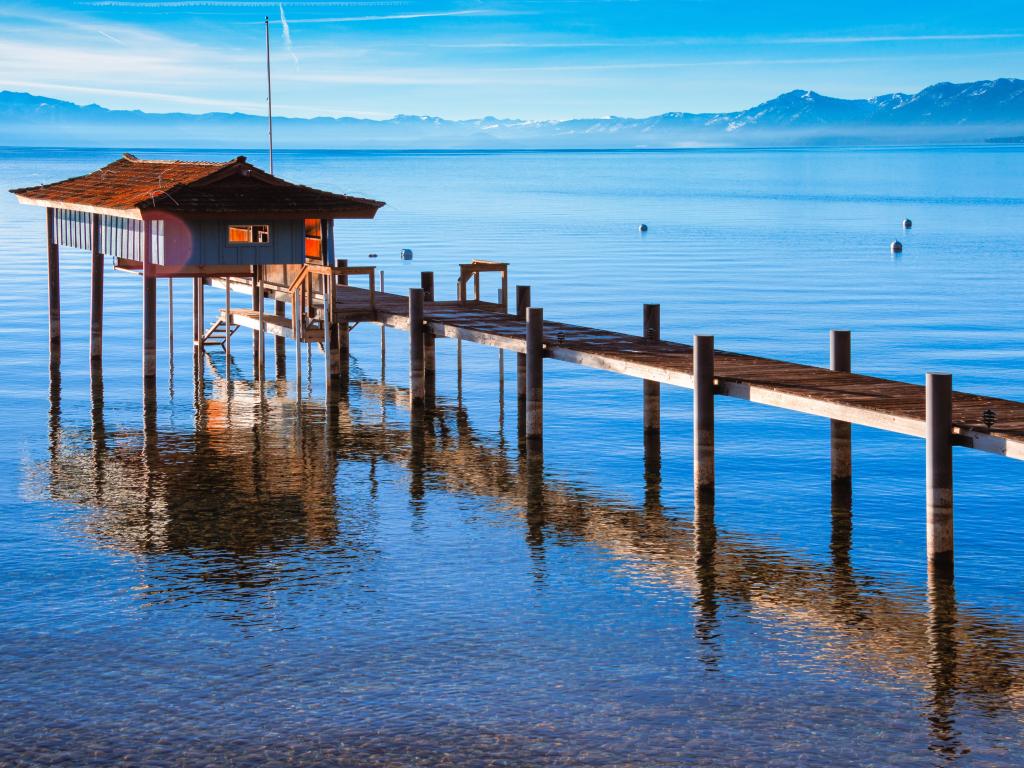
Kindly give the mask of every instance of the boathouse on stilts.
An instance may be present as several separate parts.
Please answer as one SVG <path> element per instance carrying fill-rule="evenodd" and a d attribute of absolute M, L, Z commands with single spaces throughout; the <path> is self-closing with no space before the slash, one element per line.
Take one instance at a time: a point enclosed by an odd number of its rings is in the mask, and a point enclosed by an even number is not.
<path fill-rule="evenodd" d="M 123 157 L 90 174 L 40 186 L 12 190 L 21 203 L 45 207 L 49 286 L 49 332 L 51 359 L 60 359 L 59 253 L 61 245 L 92 251 L 92 283 L 90 357 L 97 364 L 102 356 L 104 262 L 110 257 L 116 269 L 142 276 L 142 367 L 145 380 L 156 377 L 156 280 L 190 280 L 193 285 L 193 341 L 198 349 L 215 343 L 230 349 L 232 335 L 240 325 L 254 329 L 254 369 L 257 379 L 264 376 L 264 335 L 270 333 L 282 346 L 286 337 L 324 343 L 329 381 L 338 377 L 347 361 L 347 324 L 343 330 L 330 318 L 331 285 L 346 283 L 350 274 L 367 274 L 373 286 L 373 267 L 351 268 L 334 260 L 334 221 L 338 219 L 371 219 L 384 202 L 338 194 L 284 181 L 251 165 L 243 155 L 227 162 L 143 160 L 126 153 Z M 207 327 L 202 296 L 207 285 L 225 289 L 225 307 Z M 246 297 L 232 308 L 232 293 Z M 273 301 L 273 309 L 267 312 L 266 301 Z"/>

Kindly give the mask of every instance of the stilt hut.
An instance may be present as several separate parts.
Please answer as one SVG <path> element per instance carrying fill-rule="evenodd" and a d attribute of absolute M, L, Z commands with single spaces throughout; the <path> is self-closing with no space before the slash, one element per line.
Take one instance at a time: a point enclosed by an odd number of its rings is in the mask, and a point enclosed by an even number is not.
<path fill-rule="evenodd" d="M 384 202 L 338 194 L 288 182 L 254 167 L 243 155 L 227 162 L 144 160 L 128 154 L 90 174 L 40 186 L 11 190 L 21 203 L 45 207 L 48 254 L 50 337 L 51 349 L 60 352 L 59 246 L 92 250 L 92 358 L 98 360 L 101 348 L 103 264 L 109 256 L 116 268 L 143 276 L 143 365 L 145 377 L 156 376 L 156 278 L 192 278 L 195 288 L 194 316 L 196 344 L 203 344 L 202 287 L 216 282 L 226 287 L 229 305 L 233 277 L 236 288 L 251 285 L 254 311 L 258 311 L 260 344 L 264 328 L 263 300 L 272 296 L 283 318 L 283 299 L 293 297 L 293 317 L 297 317 L 294 287 L 308 267 L 325 280 L 324 269 L 334 267 L 334 219 L 372 219 Z M 220 338 L 230 339 L 234 321 L 228 305 Z M 306 309 L 312 311 L 313 301 L 304 296 Z M 329 313 L 323 301 L 324 321 Z"/>

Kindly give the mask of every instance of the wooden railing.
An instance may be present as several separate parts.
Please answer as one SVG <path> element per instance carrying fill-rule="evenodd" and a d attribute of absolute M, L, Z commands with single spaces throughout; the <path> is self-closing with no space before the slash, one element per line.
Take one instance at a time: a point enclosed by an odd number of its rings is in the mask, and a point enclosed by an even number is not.
<path fill-rule="evenodd" d="M 464 303 L 468 300 L 467 295 L 468 282 L 472 277 L 474 284 L 474 301 L 481 301 L 480 286 L 480 274 L 486 272 L 496 272 L 501 274 L 501 283 L 498 303 L 507 313 L 508 303 L 508 263 L 483 260 L 474 260 L 469 264 L 460 264 L 460 275 L 457 282 L 457 298 L 460 303 Z"/>

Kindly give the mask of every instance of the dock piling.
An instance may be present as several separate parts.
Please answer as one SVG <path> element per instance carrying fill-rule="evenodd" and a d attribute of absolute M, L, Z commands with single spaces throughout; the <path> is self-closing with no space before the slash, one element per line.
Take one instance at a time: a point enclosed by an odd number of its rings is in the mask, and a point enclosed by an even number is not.
<path fill-rule="evenodd" d="M 103 259 L 100 224 L 100 218 L 98 214 L 90 214 L 90 220 L 91 234 L 90 238 L 91 252 L 91 292 L 90 359 L 94 365 L 101 362 L 102 354 L 103 310 L 103 266 Z"/>
<path fill-rule="evenodd" d="M 710 335 L 695 335 L 693 343 L 693 410 L 694 472 L 694 491 L 695 499 L 698 504 L 709 502 L 714 496 L 714 389 L 715 385 L 714 370 L 714 337 Z"/>
<path fill-rule="evenodd" d="M 526 391 L 525 395 L 526 415 L 526 440 L 539 446 L 543 436 L 543 390 L 544 324 L 542 308 L 530 306 L 526 311 L 527 326 L 526 341 Z"/>
<path fill-rule="evenodd" d="M 660 384 L 654 381 L 644 380 L 643 385 L 643 427 L 645 433 L 660 432 Z M 655 341 L 660 340 L 660 304 L 643 304 L 643 335 L 646 340 Z"/>
<path fill-rule="evenodd" d="M 851 496 L 852 480 L 852 428 L 849 422 L 832 419 L 830 425 L 831 481 L 833 498 L 844 498 Z M 851 372 L 851 332 L 847 330 L 830 330 L 830 370 L 847 373 Z"/>
<path fill-rule="evenodd" d="M 144 225 L 143 295 L 143 374 L 145 379 L 156 378 L 156 329 L 157 319 L 156 304 L 157 300 L 156 291 L 155 265 L 153 261 L 152 244 L 152 222 L 146 221 Z"/>
<path fill-rule="evenodd" d="M 423 337 L 425 395 L 428 405 L 432 406 L 436 395 L 436 342 L 434 334 L 430 328 L 424 326 Z M 434 272 L 421 272 L 421 284 L 424 302 L 435 302 Z"/>
<path fill-rule="evenodd" d="M 203 304 L 203 291 L 204 287 L 203 278 L 197 277 L 193 279 L 193 343 L 201 352 L 202 348 L 202 338 L 204 331 Z"/>
<path fill-rule="evenodd" d="M 527 320 L 527 312 L 531 299 L 531 287 L 524 285 L 517 285 L 515 295 L 516 305 L 515 316 L 517 320 L 523 321 Z M 517 385 L 517 402 L 521 403 L 525 402 L 526 392 L 526 355 L 518 352 L 516 357 Z"/>
<path fill-rule="evenodd" d="M 276 373 L 278 377 L 284 377 L 286 374 L 286 339 L 284 335 L 276 335 L 274 338 L 274 349 Z M 274 312 L 275 316 L 281 318 L 285 317 L 286 311 L 286 305 L 284 301 L 280 300 L 275 300 L 274 305 Z"/>
<path fill-rule="evenodd" d="M 59 362 L 61 332 L 60 327 L 59 253 L 59 249 L 55 229 L 55 216 L 54 209 L 47 207 L 46 212 L 48 299 L 48 324 L 51 362 Z"/>
<path fill-rule="evenodd" d="M 409 288 L 409 328 L 410 350 L 410 389 L 413 407 L 423 407 L 425 391 L 424 370 L 423 312 L 424 288 Z"/>
<path fill-rule="evenodd" d="M 928 372 L 926 376 L 926 419 L 927 553 L 930 563 L 941 566 L 951 566 L 953 561 L 953 478 L 952 455 L 952 374 Z"/>

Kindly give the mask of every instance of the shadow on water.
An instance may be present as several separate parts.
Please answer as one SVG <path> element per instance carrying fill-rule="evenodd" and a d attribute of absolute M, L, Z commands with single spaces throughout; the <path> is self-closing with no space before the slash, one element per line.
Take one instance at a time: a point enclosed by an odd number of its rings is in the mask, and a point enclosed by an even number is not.
<path fill-rule="evenodd" d="M 717 528 L 713 503 L 699 506 L 691 517 L 662 506 L 660 450 L 655 440 L 646 444 L 644 502 L 639 506 L 555 476 L 539 452 L 505 450 L 504 436 L 493 438 L 476 433 L 465 410 L 439 400 L 433 408 L 410 412 L 407 425 L 384 419 L 384 408 L 405 409 L 407 390 L 357 377 L 335 401 L 297 399 L 284 380 L 255 384 L 239 378 L 226 379 L 197 360 L 193 426 L 182 431 L 157 428 L 155 391 L 146 390 L 142 430 L 109 430 L 105 427 L 102 374 L 92 371 L 91 429 L 78 432 L 62 427 L 60 371 L 51 372 L 50 457 L 36 472 L 46 495 L 87 509 L 83 522 L 91 538 L 156 564 L 162 555 L 204 553 L 201 567 L 152 568 L 146 575 L 154 601 L 196 591 L 254 603 L 245 610 L 258 611 L 261 595 L 274 588 L 280 553 L 327 549 L 342 555 L 334 561 L 340 569 L 358 570 L 377 557 L 363 518 L 349 525 L 339 511 L 339 465 L 356 461 L 369 468 L 371 495 L 379 493 L 378 474 L 385 465 L 407 470 L 409 506 L 414 522 L 423 518 L 429 491 L 470 494 L 486 499 L 521 522 L 537 589 L 545 589 L 551 542 L 581 541 L 604 551 L 634 579 L 689 596 L 698 655 L 707 670 L 715 672 L 729 652 L 724 609 L 799 630 L 822 659 L 869 672 L 871 679 L 917 691 L 924 701 L 931 748 L 939 759 L 955 758 L 964 751 L 956 721 L 962 697 L 985 714 L 1009 713 L 1015 720 L 1024 704 L 1024 632 L 1020 626 L 959 606 L 950 574 L 931 573 L 926 594 L 916 594 L 907 585 L 857 571 L 851 560 L 852 504 L 848 489 L 833 489 L 831 559 L 822 564 Z M 323 574 L 319 569 L 307 578 L 312 587 Z"/>

